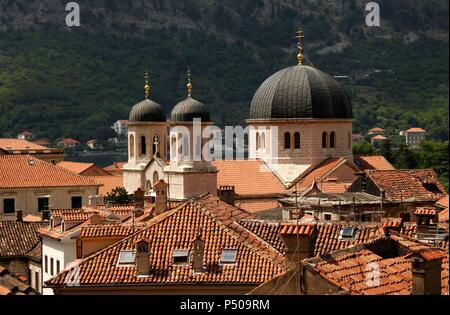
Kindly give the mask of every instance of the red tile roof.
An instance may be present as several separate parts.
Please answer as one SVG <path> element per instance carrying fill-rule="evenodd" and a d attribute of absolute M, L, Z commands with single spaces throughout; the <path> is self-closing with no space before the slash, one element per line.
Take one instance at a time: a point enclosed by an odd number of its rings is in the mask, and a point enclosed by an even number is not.
<path fill-rule="evenodd" d="M 367 175 L 375 184 L 378 188 L 384 190 L 388 200 L 395 201 L 436 201 L 442 198 L 446 193 L 445 189 L 439 182 L 433 169 L 422 169 L 420 170 L 370 170 L 366 171 Z"/>
<path fill-rule="evenodd" d="M 0 296 L 3 295 L 37 295 L 38 293 L 29 285 L 18 276 L 12 273 L 8 270 L 0 265 Z"/>
<path fill-rule="evenodd" d="M 306 224 L 284 223 L 280 225 L 280 230 L 279 234 L 282 235 L 294 235 L 305 236 L 310 237 L 314 232 L 316 225 L 314 224 Z"/>
<path fill-rule="evenodd" d="M 67 139 L 64 139 L 58 142 L 60 144 L 79 144 L 80 142 L 74 139 L 70 138 L 65 138 Z"/>
<path fill-rule="evenodd" d="M 447 195 L 437 201 L 436 204 L 441 207 L 444 208 L 448 208 L 449 206 L 449 195 Z"/>
<path fill-rule="evenodd" d="M 147 228 L 134 234 L 79 262 L 80 274 L 79 280 L 81 286 L 100 285 L 139 285 L 152 284 L 163 285 L 186 284 L 261 284 L 284 270 L 284 257 L 277 250 L 237 223 L 236 218 L 250 218 L 249 214 L 227 204 L 211 196 L 205 196 L 186 202 L 182 206 L 159 215 L 147 223 Z M 151 277 L 136 277 L 136 266 L 118 267 L 117 262 L 120 250 L 133 250 L 136 242 L 143 239 L 148 239 L 150 246 L 151 258 Z M 204 261 L 205 271 L 201 273 L 193 273 L 192 265 L 178 266 L 172 266 L 172 254 L 174 249 L 190 249 L 199 229 L 205 244 Z M 237 249 L 236 263 L 231 266 L 219 264 L 222 249 Z M 52 287 L 64 285 L 67 271 L 46 282 Z"/>
<path fill-rule="evenodd" d="M 428 207 L 420 207 L 416 209 L 414 213 L 416 215 L 422 215 L 435 216 L 437 212 L 436 209 Z"/>
<path fill-rule="evenodd" d="M 96 186 L 100 186 L 100 184 L 89 178 L 81 176 L 47 162 L 35 158 L 29 155 L 11 156 L 13 155 L 7 155 L 3 156 L 0 156 L 0 189 L 23 188 L 54 187 L 75 187 Z"/>
<path fill-rule="evenodd" d="M 410 248 L 410 252 L 406 255 L 390 258 L 384 258 L 378 255 L 372 248 L 372 244 L 384 241 L 383 238 L 364 244 L 358 245 L 355 247 L 333 252 L 329 254 L 315 258 L 304 260 L 306 267 L 316 272 L 331 283 L 352 294 L 375 295 L 389 295 L 393 294 L 410 295 L 412 286 L 411 257 L 411 252 L 419 253 L 428 259 L 434 259 L 443 257 L 441 277 L 442 285 L 442 293 L 448 293 L 448 249 L 447 253 L 442 249 L 428 246 L 411 241 L 402 242 L 400 238 L 390 237 L 400 243 L 400 246 L 405 246 Z M 379 274 L 379 282 L 367 281 L 367 273 L 371 271 L 371 266 L 376 266 L 376 269 Z"/>
<path fill-rule="evenodd" d="M 47 224 L 41 222 L 39 223 L 26 222 L 8 221 L 0 221 L 0 258 L 5 257 L 12 258 L 10 257 L 25 256 L 40 243 L 40 239 L 37 230 L 47 225 Z"/>
<path fill-rule="evenodd" d="M 387 138 L 381 135 L 377 135 L 373 137 L 370 139 L 376 141 L 382 140 L 386 140 Z"/>
<path fill-rule="evenodd" d="M 439 222 L 444 223 L 444 222 L 448 222 L 449 220 L 449 208 L 448 208 L 444 210 L 443 210 L 438 214 Z"/>
<path fill-rule="evenodd" d="M 112 174 L 122 174 L 123 169 L 124 165 L 128 163 L 129 162 L 114 162 L 113 164 L 103 168 L 103 169 Z"/>
<path fill-rule="evenodd" d="M 236 206 L 240 208 L 253 213 L 277 208 L 280 206 L 277 200 L 273 199 L 247 199 L 243 200 L 237 200 L 235 203 Z"/>
<path fill-rule="evenodd" d="M 371 169 L 382 170 L 395 170 L 395 167 L 384 158 L 384 156 L 355 156 L 354 159 L 356 164 L 363 170 Z"/>
<path fill-rule="evenodd" d="M 86 226 L 81 229 L 80 237 L 81 239 L 94 238 L 100 238 L 121 237 L 125 237 L 130 235 L 133 233 L 133 229 L 131 225 L 113 224 L 108 224 L 106 225 L 92 225 Z"/>
<path fill-rule="evenodd" d="M 0 148 L 10 151 L 19 150 L 48 150 L 48 148 L 26 140 L 14 139 L 10 139 L 0 138 Z"/>
<path fill-rule="evenodd" d="M 57 166 L 58 166 L 68 170 L 74 173 L 79 174 L 83 173 L 83 172 L 92 167 L 96 164 L 92 163 L 86 163 L 76 162 L 62 161 L 57 164 Z"/>
<path fill-rule="evenodd" d="M 425 131 L 424 129 L 416 127 L 412 127 L 414 128 L 411 128 L 405 131 L 408 133 L 424 133 Z"/>
<path fill-rule="evenodd" d="M 370 132 L 384 132 L 384 129 L 378 127 L 374 127 L 376 128 L 373 128 L 367 131 Z"/>
<path fill-rule="evenodd" d="M 124 187 L 123 175 L 113 175 L 109 176 L 92 176 L 93 179 L 98 182 L 102 184 L 104 186 L 101 186 L 99 190 L 99 194 L 105 196 L 115 188 L 120 187 Z"/>
<path fill-rule="evenodd" d="M 279 194 L 286 193 L 285 187 L 263 162 L 259 160 L 222 160 L 220 161 L 212 161 L 212 164 L 218 169 L 217 182 L 217 186 L 235 186 L 235 192 L 239 195 L 258 195 Z"/>

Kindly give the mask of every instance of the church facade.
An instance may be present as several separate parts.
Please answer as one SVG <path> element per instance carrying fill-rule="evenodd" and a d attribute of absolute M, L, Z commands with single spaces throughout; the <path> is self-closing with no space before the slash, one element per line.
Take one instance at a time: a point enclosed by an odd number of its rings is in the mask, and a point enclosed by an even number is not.
<path fill-rule="evenodd" d="M 247 122 L 249 129 L 249 159 L 258 159 L 267 169 L 262 171 L 272 172 L 285 188 L 287 195 L 292 186 L 330 159 L 343 159 L 349 169 L 342 175 L 349 183 L 356 178 L 354 174 L 357 167 L 353 164 L 352 145 L 352 135 L 353 117 L 351 101 L 344 89 L 333 77 L 317 69 L 303 64 L 302 50 L 299 43 L 298 64 L 278 71 L 263 82 L 253 97 Z M 168 184 L 168 198 L 172 200 L 185 200 L 193 196 L 208 193 L 215 195 L 217 190 L 223 183 L 218 181 L 218 172 L 226 172 L 233 168 L 233 160 L 223 164 L 193 158 L 199 144 L 204 145 L 207 139 L 196 139 L 194 135 L 195 121 L 200 120 L 200 132 L 213 124 L 209 110 L 206 106 L 192 97 L 192 85 L 189 72 L 188 77 L 188 97 L 174 107 L 168 120 L 161 106 L 148 98 L 150 89 L 147 75 L 146 96 L 145 100 L 135 105 L 130 112 L 128 127 L 129 157 L 124 169 L 124 186 L 130 193 L 139 188 L 149 192 L 161 178 Z M 221 170 L 215 165 L 226 165 Z M 252 185 L 252 179 L 248 178 L 248 185 Z"/>

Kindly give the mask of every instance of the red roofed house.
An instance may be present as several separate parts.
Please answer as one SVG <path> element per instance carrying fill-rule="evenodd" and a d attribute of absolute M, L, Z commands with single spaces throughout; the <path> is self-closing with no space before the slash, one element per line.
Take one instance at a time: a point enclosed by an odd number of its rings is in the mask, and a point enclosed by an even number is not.
<path fill-rule="evenodd" d="M 35 158 L 29 155 L 0 155 L 0 220 L 7 220 L 14 219 L 16 210 L 22 210 L 24 216 L 29 215 L 39 215 L 45 210 L 56 208 L 79 208 L 83 205 L 87 205 L 89 196 L 94 195 L 98 195 L 101 184 L 88 177 L 85 177 L 49 163 Z"/>
<path fill-rule="evenodd" d="M 6 152 L 6 154 L 15 155 L 31 155 L 39 159 L 55 164 L 63 160 L 64 160 L 64 153 L 62 149 L 49 148 L 41 145 L 37 143 L 19 139 L 0 138 L 0 150 Z"/>
<path fill-rule="evenodd" d="M 405 133 L 406 143 L 409 147 L 411 149 L 415 149 L 419 148 L 419 145 L 421 141 L 425 140 L 426 131 L 421 128 L 412 128 L 408 129 Z"/>
<path fill-rule="evenodd" d="M 157 216 L 146 223 L 146 227 L 100 251 L 76 262 L 71 270 L 66 270 L 46 282 L 46 286 L 53 289 L 56 294 L 167 294 L 202 294 L 206 295 L 217 294 L 244 294 L 259 285 L 285 270 L 284 257 L 276 248 L 239 224 L 239 220 L 253 217 L 249 213 L 229 205 L 210 195 L 206 195 L 185 202 L 180 206 Z"/>
<path fill-rule="evenodd" d="M 67 161 L 63 161 L 59 163 L 58 162 L 57 166 L 61 167 L 77 174 L 84 176 L 111 176 L 111 174 L 110 174 L 102 168 L 98 166 L 93 163 L 71 162 Z"/>
<path fill-rule="evenodd" d="M 28 131 L 24 131 L 20 133 L 19 132 L 17 139 L 24 140 L 31 140 L 34 136 L 34 134 L 32 132 Z"/>
<path fill-rule="evenodd" d="M 69 148 L 73 148 L 80 144 L 80 142 L 74 139 L 70 138 L 66 138 L 58 142 L 57 145 L 60 147 Z"/>
<path fill-rule="evenodd" d="M 373 137 L 372 136 L 371 141 L 370 139 L 372 145 L 375 145 L 385 140 L 387 140 L 387 138 L 382 135 L 377 135 Z"/>
<path fill-rule="evenodd" d="M 378 127 L 374 127 L 376 128 L 373 128 L 369 130 L 368 131 L 368 135 L 382 135 L 384 133 L 384 129 Z"/>

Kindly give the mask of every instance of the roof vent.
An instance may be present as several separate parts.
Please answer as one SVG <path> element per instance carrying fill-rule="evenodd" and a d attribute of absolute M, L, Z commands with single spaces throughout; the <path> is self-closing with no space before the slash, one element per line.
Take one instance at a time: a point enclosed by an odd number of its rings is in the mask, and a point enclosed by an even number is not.
<path fill-rule="evenodd" d="M 35 165 L 36 163 L 37 162 L 33 159 L 29 159 L 31 160 L 28 160 L 28 164 L 31 166 Z"/>

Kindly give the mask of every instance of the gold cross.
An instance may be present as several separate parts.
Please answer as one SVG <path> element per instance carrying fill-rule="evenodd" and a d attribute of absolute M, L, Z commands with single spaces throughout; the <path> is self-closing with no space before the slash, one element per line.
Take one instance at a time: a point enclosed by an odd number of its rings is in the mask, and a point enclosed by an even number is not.
<path fill-rule="evenodd" d="M 299 29 L 296 33 L 296 37 L 298 40 L 298 44 L 301 45 L 301 41 L 304 37 L 304 33 L 299 27 Z"/>
<path fill-rule="evenodd" d="M 298 32 L 296 33 L 296 37 L 298 40 L 297 49 L 298 47 L 298 54 L 297 56 L 298 64 L 301 65 L 303 61 L 303 49 L 301 45 L 302 45 L 302 39 L 304 38 L 304 34 L 302 30 L 299 28 Z"/>

